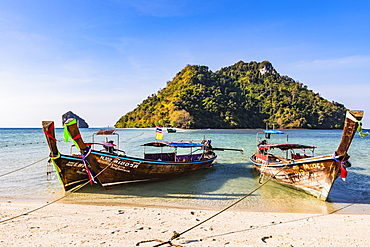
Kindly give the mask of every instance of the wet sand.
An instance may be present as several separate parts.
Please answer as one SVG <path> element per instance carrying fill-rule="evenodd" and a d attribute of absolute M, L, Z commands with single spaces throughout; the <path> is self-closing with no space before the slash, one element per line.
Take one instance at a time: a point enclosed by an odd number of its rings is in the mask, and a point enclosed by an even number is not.
<path fill-rule="evenodd" d="M 345 214 L 341 213 L 323 214 L 262 212 L 243 211 L 230 209 L 192 229 L 196 225 L 216 214 L 219 210 L 209 209 L 194 209 L 125 205 L 87 205 L 58 202 L 26 215 L 1 223 L 0 240 L 0 246 L 154 246 L 161 243 L 155 240 L 170 241 L 174 231 L 182 233 L 179 238 L 172 241 L 173 246 L 260 246 L 367 246 L 370 241 L 370 236 L 367 231 L 370 227 L 370 214 Z M 44 205 L 40 202 L 0 201 L 0 221 L 19 215 Z M 170 246 L 168 243 L 160 246 Z"/>

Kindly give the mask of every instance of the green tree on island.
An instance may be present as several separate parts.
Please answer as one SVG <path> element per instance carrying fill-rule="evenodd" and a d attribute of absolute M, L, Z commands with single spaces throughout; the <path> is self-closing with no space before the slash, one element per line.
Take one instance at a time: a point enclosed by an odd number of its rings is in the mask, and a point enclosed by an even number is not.
<path fill-rule="evenodd" d="M 153 94 L 146 99 L 132 111 L 121 117 L 115 125 L 117 128 L 138 127 L 171 126 L 183 128 L 265 128 L 266 126 L 278 128 L 342 128 L 346 109 L 342 104 L 335 102 L 330 102 L 311 90 L 301 83 L 287 76 L 280 76 L 269 61 L 247 63 L 241 61 L 229 67 L 222 68 L 218 71 L 212 73 L 207 66 L 188 65 L 183 69 L 161 90 L 157 94 Z"/>

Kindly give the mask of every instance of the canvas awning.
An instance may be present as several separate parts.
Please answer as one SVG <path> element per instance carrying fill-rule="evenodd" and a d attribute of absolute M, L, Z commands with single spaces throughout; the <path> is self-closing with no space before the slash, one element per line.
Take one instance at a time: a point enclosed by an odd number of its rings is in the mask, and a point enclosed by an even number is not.
<path fill-rule="evenodd" d="M 186 142 L 168 142 L 156 141 L 154 142 L 149 142 L 141 145 L 141 146 L 145 146 L 162 147 L 175 147 L 186 148 L 198 147 L 202 147 L 206 146 L 200 143 Z"/>
<path fill-rule="evenodd" d="M 258 148 L 261 149 L 269 149 L 278 148 L 282 150 L 299 149 L 313 149 L 317 147 L 313 146 L 299 144 L 283 143 L 285 144 L 269 144 L 259 145 Z"/>
<path fill-rule="evenodd" d="M 94 134 L 98 135 L 111 135 L 115 134 L 115 129 L 100 129 L 99 131 Z"/>

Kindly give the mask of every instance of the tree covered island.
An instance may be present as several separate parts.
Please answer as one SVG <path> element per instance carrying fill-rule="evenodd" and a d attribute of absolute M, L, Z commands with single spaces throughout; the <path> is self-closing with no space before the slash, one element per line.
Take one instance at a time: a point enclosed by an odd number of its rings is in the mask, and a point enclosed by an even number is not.
<path fill-rule="evenodd" d="M 167 82 L 166 87 L 148 97 L 132 111 L 121 117 L 114 126 L 118 128 L 167 126 L 172 126 L 182 128 L 265 128 L 267 124 L 269 128 L 312 128 L 316 129 L 343 128 L 346 107 L 338 102 L 331 102 L 321 97 L 319 93 L 314 92 L 301 83 L 287 76 L 280 76 L 269 61 L 253 62 L 247 63 L 240 61 L 233 65 L 213 72 L 206 66 L 188 65 L 175 76 L 172 81 Z"/>

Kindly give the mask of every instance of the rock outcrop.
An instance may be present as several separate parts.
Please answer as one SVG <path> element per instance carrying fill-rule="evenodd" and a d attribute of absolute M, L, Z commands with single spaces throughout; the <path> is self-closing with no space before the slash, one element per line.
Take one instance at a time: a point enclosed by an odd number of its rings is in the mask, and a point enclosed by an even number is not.
<path fill-rule="evenodd" d="M 71 111 L 70 111 L 66 112 L 66 113 L 62 115 L 62 125 L 64 125 L 67 120 L 71 118 L 73 118 L 77 120 L 78 127 L 81 128 L 89 128 L 89 126 L 86 121 Z"/>
<path fill-rule="evenodd" d="M 261 75 L 263 75 L 267 73 L 274 74 L 274 75 L 277 74 L 277 73 L 273 66 L 270 62 L 266 61 L 264 61 L 260 64 L 259 68 L 260 66 L 259 72 L 260 70 Z"/>

